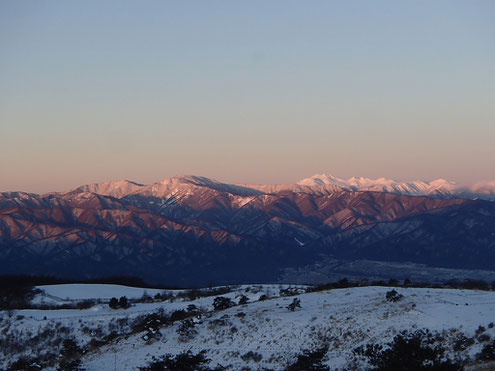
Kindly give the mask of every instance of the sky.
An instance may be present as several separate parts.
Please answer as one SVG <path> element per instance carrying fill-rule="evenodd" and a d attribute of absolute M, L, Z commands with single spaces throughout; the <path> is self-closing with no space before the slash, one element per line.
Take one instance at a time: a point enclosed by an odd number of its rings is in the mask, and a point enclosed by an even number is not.
<path fill-rule="evenodd" d="M 320 172 L 344 178 L 355 176 L 392 178 L 398 180 L 431 180 L 442 177 L 463 184 L 495 178 L 495 1 L 482 1 L 274 1 L 101 1 L 0 0 L 0 191 L 19 190 L 39 193 L 64 190 L 88 183 L 126 179 L 148 184 L 179 174 L 201 175 L 230 183 L 291 183 Z"/>

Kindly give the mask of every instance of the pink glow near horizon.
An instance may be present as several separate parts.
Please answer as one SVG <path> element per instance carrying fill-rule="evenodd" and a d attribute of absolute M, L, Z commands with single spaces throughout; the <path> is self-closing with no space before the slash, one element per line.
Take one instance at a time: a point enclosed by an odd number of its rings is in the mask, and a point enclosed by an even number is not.
<path fill-rule="evenodd" d="M 288 184 L 321 172 L 342 177 L 392 178 L 400 181 L 446 179 L 465 185 L 495 178 L 495 93 L 494 2 L 408 1 L 361 2 L 357 8 L 354 3 L 317 1 L 309 5 L 296 2 L 225 3 L 153 2 L 143 5 L 132 1 L 84 2 L 1 2 L 0 12 L 0 191 L 19 190 L 41 193 L 66 190 L 83 184 L 124 179 L 148 184 L 178 174 L 201 175 L 229 183 Z"/>

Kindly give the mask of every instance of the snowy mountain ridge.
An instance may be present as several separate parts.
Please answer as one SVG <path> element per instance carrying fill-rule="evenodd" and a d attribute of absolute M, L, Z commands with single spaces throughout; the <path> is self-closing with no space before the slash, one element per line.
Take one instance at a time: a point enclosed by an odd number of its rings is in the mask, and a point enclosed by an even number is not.
<path fill-rule="evenodd" d="M 357 178 L 353 177 L 346 180 L 331 175 L 323 174 L 316 174 L 309 178 L 297 182 L 298 185 L 304 185 L 312 188 L 316 188 L 320 187 L 324 189 L 336 187 L 346 190 L 357 191 L 373 191 L 411 195 L 451 195 L 455 194 L 457 187 L 456 183 L 441 179 L 437 179 L 429 182 L 425 181 L 399 182 L 391 179 L 383 178 L 373 179 L 362 177 Z"/>
<path fill-rule="evenodd" d="M 321 194 L 329 194 L 341 191 L 353 191 L 360 192 L 365 191 L 390 193 L 414 196 L 426 196 L 442 198 L 458 198 L 495 200 L 495 181 L 479 182 L 467 187 L 459 185 L 455 182 L 443 179 L 438 179 L 430 181 L 413 181 L 403 182 L 385 178 L 372 179 L 364 177 L 354 177 L 346 179 L 327 174 L 316 174 L 292 184 L 231 184 L 200 176 L 189 175 L 185 176 L 175 176 L 149 185 L 145 185 L 125 180 L 83 185 L 64 194 L 93 193 L 120 198 L 136 194 L 161 198 L 169 198 L 178 194 L 192 194 L 205 188 L 243 197 L 263 194 L 270 194 L 287 191 L 294 192 Z"/>

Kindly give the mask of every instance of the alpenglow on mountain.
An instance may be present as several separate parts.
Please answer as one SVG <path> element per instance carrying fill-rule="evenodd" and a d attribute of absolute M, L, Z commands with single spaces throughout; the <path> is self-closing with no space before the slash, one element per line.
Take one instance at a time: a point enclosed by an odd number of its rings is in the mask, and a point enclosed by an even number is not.
<path fill-rule="evenodd" d="M 293 184 L 283 185 L 253 185 L 229 184 L 197 176 L 179 176 L 148 185 L 127 181 L 109 182 L 82 186 L 67 192 L 39 195 L 20 192 L 0 192 L 0 273 L 47 274 L 71 278 L 91 278 L 114 275 L 138 276 L 150 282 L 182 286 L 197 286 L 213 284 L 269 282 L 323 282 L 345 276 L 388 278 L 414 274 L 440 278 L 489 276 L 495 272 L 495 203 L 493 182 L 465 189 L 443 180 L 403 183 L 385 179 L 353 178 L 346 180 L 326 175 L 316 175 Z"/>
<path fill-rule="evenodd" d="M 293 184 L 260 185 L 248 184 L 228 184 L 200 176 L 177 176 L 149 185 L 145 185 L 126 180 L 100 183 L 81 186 L 69 192 L 74 193 L 82 193 L 86 192 L 112 196 L 118 198 L 133 194 L 142 194 L 162 197 L 187 188 L 204 187 L 220 190 L 224 190 L 234 194 L 244 195 L 285 191 L 313 193 L 332 193 L 338 191 L 365 191 L 382 192 L 418 196 L 474 198 L 495 200 L 495 181 L 479 182 L 469 187 L 456 185 L 458 183 L 442 179 L 438 179 L 431 181 L 421 181 L 401 182 L 384 178 L 373 179 L 361 177 L 353 177 L 347 180 L 326 174 L 316 174 L 311 177 L 303 179 Z"/>

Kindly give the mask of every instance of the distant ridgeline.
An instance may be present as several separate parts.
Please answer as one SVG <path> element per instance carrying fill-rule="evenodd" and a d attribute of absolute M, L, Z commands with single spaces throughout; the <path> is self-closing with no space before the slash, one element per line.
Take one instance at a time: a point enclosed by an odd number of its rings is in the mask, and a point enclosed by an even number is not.
<path fill-rule="evenodd" d="M 240 283 L 281 282 L 318 283 L 332 281 L 343 277 L 354 278 L 387 279 L 391 278 L 446 281 L 448 277 L 482 279 L 490 282 L 495 279 L 495 204 L 486 192 L 487 200 L 471 199 L 441 183 L 390 185 L 384 180 L 374 186 L 361 178 L 355 181 L 356 187 L 319 177 L 293 185 L 277 186 L 230 185 L 199 177 L 177 177 L 147 186 L 125 181 L 83 186 L 69 192 L 40 195 L 17 192 L 0 193 L 0 273 L 50 275 L 73 279 L 88 279 L 112 276 L 134 276 L 151 283 L 173 286 L 201 286 Z"/>

